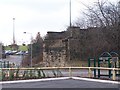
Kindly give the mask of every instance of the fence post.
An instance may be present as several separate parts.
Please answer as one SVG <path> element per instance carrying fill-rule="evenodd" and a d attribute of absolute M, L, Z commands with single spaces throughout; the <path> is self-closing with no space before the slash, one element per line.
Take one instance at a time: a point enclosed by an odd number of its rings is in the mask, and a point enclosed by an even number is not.
<path fill-rule="evenodd" d="M 0 68 L 2 68 L 2 61 L 0 61 Z"/>
<path fill-rule="evenodd" d="M 69 69 L 69 77 L 72 78 L 72 71 L 70 66 Z"/>
<path fill-rule="evenodd" d="M 96 69 L 94 69 L 94 78 L 96 78 Z M 96 67 L 96 59 L 94 59 L 94 67 Z"/>
<path fill-rule="evenodd" d="M 88 60 L 88 67 L 90 67 L 90 57 Z"/>
<path fill-rule="evenodd" d="M 9 65 L 9 61 L 7 61 L 7 68 L 11 67 Z"/>
<path fill-rule="evenodd" d="M 108 61 L 108 67 L 111 68 L 111 58 L 109 58 Z M 111 78 L 111 70 L 107 70 L 109 71 L 109 78 Z"/>
<path fill-rule="evenodd" d="M 6 62 L 4 60 L 3 64 L 4 62 L 3 67 L 4 68 L 6 68 Z"/>
<path fill-rule="evenodd" d="M 98 67 L 100 67 L 100 58 L 98 58 Z M 100 69 L 98 69 L 98 78 L 100 78 Z"/>
<path fill-rule="evenodd" d="M 120 68 L 120 59 L 118 62 L 119 65 L 117 66 Z M 120 74 L 120 70 L 118 72 L 119 76 Z"/>
<path fill-rule="evenodd" d="M 89 68 L 88 75 L 88 77 L 92 77 L 92 73 L 91 68 Z"/>
<path fill-rule="evenodd" d="M 113 75 L 112 79 L 115 80 L 116 80 L 116 75 L 114 67 L 113 70 Z"/>
<path fill-rule="evenodd" d="M 0 81 L 2 81 L 2 69 L 0 67 Z"/>

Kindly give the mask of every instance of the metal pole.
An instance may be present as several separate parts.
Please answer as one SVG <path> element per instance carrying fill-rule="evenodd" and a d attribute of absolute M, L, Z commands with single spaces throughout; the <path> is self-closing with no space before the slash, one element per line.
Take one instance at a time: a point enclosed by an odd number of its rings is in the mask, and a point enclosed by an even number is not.
<path fill-rule="evenodd" d="M 96 67 L 96 59 L 94 57 L 94 67 Z M 96 79 L 96 69 L 94 69 L 94 76 Z"/>
<path fill-rule="evenodd" d="M 2 43 L 0 41 L 0 58 L 2 62 L 2 56 L 3 58 L 2 54 L 3 52 L 2 48 L 3 50 L 2 45 Z"/>
<path fill-rule="evenodd" d="M 70 1 L 70 5 L 69 3 L 70 7 L 70 28 L 71 26 L 71 0 Z"/>
<path fill-rule="evenodd" d="M 32 33 L 24 32 L 22 33 L 26 34 L 30 34 L 31 36 L 31 44 L 30 42 L 31 46 L 30 44 L 31 49 L 30 52 L 31 54 L 30 59 L 30 63 L 31 65 L 30 66 L 32 67 Z"/>
<path fill-rule="evenodd" d="M 90 67 L 90 57 L 88 60 L 88 67 Z"/>
<path fill-rule="evenodd" d="M 118 67 L 120 68 L 120 60 L 118 60 L 118 65 L 119 63 Z M 119 76 L 120 74 L 120 69 L 119 71 Z"/>
<path fill-rule="evenodd" d="M 0 68 L 2 68 L 2 62 L 0 60 Z"/>
<path fill-rule="evenodd" d="M 100 58 L 98 58 L 98 67 L 100 67 Z M 100 69 L 98 69 L 98 78 L 100 78 Z"/>
<path fill-rule="evenodd" d="M 13 44 L 15 44 L 15 18 L 13 18 Z"/>
<path fill-rule="evenodd" d="M 109 58 L 108 61 L 108 67 L 111 68 L 111 58 Z M 111 78 L 111 70 L 109 70 L 109 78 Z"/>

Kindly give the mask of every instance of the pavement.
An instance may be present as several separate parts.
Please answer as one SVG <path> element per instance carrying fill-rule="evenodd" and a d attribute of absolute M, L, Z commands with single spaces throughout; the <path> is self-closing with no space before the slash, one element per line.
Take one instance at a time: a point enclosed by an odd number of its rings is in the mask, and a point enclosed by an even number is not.
<path fill-rule="evenodd" d="M 10 63 L 14 63 L 15 65 L 20 66 L 22 60 L 22 56 L 18 55 L 11 55 L 9 56 L 5 59 L 1 60 L 4 61 L 9 61 Z"/>
<path fill-rule="evenodd" d="M 102 88 L 100 89 L 105 88 L 110 88 L 114 90 L 115 88 L 117 88 L 115 89 L 120 88 L 120 83 L 116 82 L 116 81 L 100 80 L 91 79 L 83 78 L 74 77 L 72 78 L 64 77 L 62 78 L 53 78 L 45 79 L 41 80 L 43 79 L 35 80 L 26 80 L 25 82 L 25 80 L 21 82 L 20 81 L 16 81 L 10 82 L 10 80 L 7 84 L 7 82 L 0 83 L 2 84 L 2 88 L 27 88 L 25 89 L 30 88 Z"/>

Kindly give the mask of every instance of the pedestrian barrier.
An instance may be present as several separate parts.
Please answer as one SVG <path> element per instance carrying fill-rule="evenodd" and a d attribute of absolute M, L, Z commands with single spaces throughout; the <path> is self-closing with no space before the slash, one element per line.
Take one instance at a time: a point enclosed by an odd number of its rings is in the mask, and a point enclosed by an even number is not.
<path fill-rule="evenodd" d="M 107 52 L 103 52 L 99 57 L 98 59 L 96 58 L 89 58 L 88 61 L 88 67 L 95 66 L 93 67 L 97 67 L 112 68 L 120 68 L 120 64 L 119 55 L 115 52 L 109 52 L 111 53 Z M 104 73 L 101 73 L 101 71 L 99 68 L 98 70 L 94 69 L 94 76 L 95 78 L 97 73 L 98 73 L 97 77 L 100 78 L 102 76 L 108 76 L 108 78 L 111 78 L 112 74 L 112 70 L 111 69 Z M 119 71 L 115 71 L 116 74 L 114 75 L 118 75 L 116 76 L 120 75 L 120 71 L 118 72 Z"/>
<path fill-rule="evenodd" d="M 96 67 L 42 67 L 38 68 L 1 68 L 0 71 L 1 75 L 0 73 L 0 77 L 3 77 L 1 78 L 0 79 L 3 80 L 12 80 L 27 79 L 33 79 L 37 78 L 35 79 L 41 78 L 60 77 L 67 77 L 69 76 L 70 78 L 75 76 L 80 77 L 85 77 L 94 78 L 94 72 L 93 74 L 94 69 L 99 70 L 111 70 L 112 72 L 112 78 L 110 79 L 115 80 L 117 80 L 116 72 L 119 71 L 120 71 L 120 68 L 112 68 Z"/>
<path fill-rule="evenodd" d="M 0 61 L 0 68 L 9 68 L 10 66 L 10 65 L 9 61 Z"/>

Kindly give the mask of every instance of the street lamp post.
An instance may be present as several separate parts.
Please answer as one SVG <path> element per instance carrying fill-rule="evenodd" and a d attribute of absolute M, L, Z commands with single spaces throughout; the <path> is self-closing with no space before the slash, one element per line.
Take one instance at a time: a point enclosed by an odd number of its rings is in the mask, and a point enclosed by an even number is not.
<path fill-rule="evenodd" d="M 24 34 L 30 34 L 31 36 L 31 46 L 30 44 L 31 48 L 31 49 L 30 53 L 31 52 L 30 60 L 31 58 L 30 62 L 31 60 L 31 68 L 32 66 L 32 33 L 24 32 Z"/>
<path fill-rule="evenodd" d="M 70 28 L 71 26 L 71 0 L 70 0 L 69 4 L 70 12 L 69 11 L 70 15 Z"/>
<path fill-rule="evenodd" d="M 2 43 L 0 41 L 0 58 L 2 62 L 2 51 L 3 53 L 2 48 Z"/>

